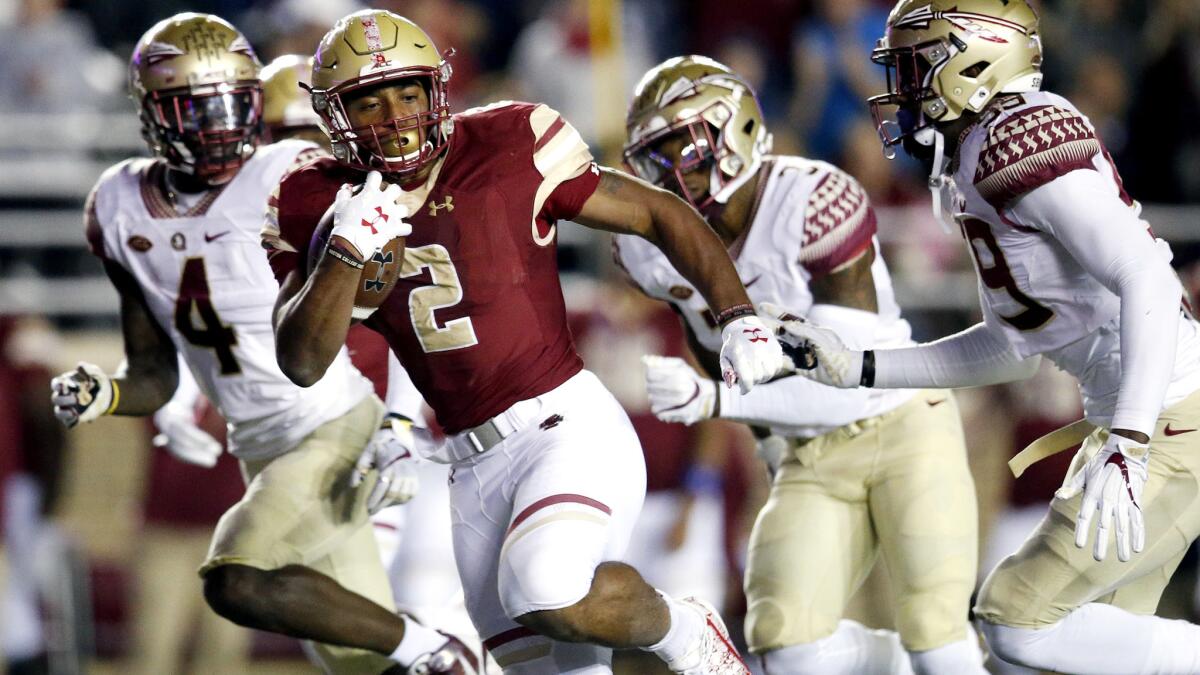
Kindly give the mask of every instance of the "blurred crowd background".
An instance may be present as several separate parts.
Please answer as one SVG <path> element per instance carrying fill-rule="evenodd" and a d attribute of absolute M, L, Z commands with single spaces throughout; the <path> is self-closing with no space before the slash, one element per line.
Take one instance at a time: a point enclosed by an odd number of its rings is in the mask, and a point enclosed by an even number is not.
<path fill-rule="evenodd" d="M 210 472 L 188 467 L 152 447 L 148 421 L 108 418 L 75 432 L 62 432 L 49 412 L 48 379 L 83 358 L 113 370 L 120 358 L 116 294 L 85 247 L 81 217 L 82 200 L 104 167 L 145 149 L 125 86 L 126 60 L 134 42 L 153 22 L 179 11 L 207 11 L 228 18 L 252 40 L 264 62 L 285 53 L 309 54 L 336 19 L 362 6 L 354 0 L 5 0 L 0 3 L 0 458 L 5 560 L 0 597 L 0 651 L 12 672 L 182 673 L 307 672 L 296 646 L 286 639 L 232 630 L 206 620 L 194 571 L 216 517 L 240 495 L 238 471 L 229 459 Z M 731 66 L 757 89 L 777 150 L 836 162 L 862 182 L 879 210 L 880 232 L 901 302 L 920 339 L 945 335 L 979 320 L 974 275 L 957 234 L 942 233 L 931 216 L 923 177 L 915 163 L 884 160 L 863 99 L 883 90 L 882 71 L 867 58 L 890 7 L 879 0 L 381 0 L 372 6 L 393 10 L 419 23 L 443 50 L 453 49 L 452 105 L 458 110 L 504 98 L 546 102 L 572 121 L 605 164 L 619 165 L 627 98 L 641 73 L 667 56 L 688 52 L 709 55 Z M 560 228 L 561 266 L 582 354 L 639 421 L 651 474 L 646 522 L 630 554 L 661 561 L 663 584 L 692 585 L 721 600 L 732 628 L 738 626 L 743 538 L 763 495 L 766 475 L 744 430 L 720 423 L 674 428 L 656 425 L 646 408 L 639 354 L 679 352 L 681 337 L 670 313 L 628 291 L 608 260 L 608 238 L 579 228 Z M 1092 120 L 1156 233 L 1172 243 L 1181 275 L 1193 293 L 1200 284 L 1200 23 L 1200 4 L 1193 0 L 1041 0 L 1046 89 L 1067 96 Z M 1065 467 L 1044 461 L 1015 483 L 1004 463 L 1026 443 L 1080 414 L 1073 382 L 1048 367 L 1034 382 L 965 392 L 960 396 L 981 503 L 981 575 L 1034 526 Z M 854 615 L 872 626 L 889 625 L 885 574 L 879 573 L 861 593 Z M 720 494 L 688 495 L 680 477 L 694 462 L 719 463 L 726 477 Z M 1161 611 L 1195 618 L 1194 562 L 1186 562 Z M 218 434 L 219 419 L 205 421 Z"/>

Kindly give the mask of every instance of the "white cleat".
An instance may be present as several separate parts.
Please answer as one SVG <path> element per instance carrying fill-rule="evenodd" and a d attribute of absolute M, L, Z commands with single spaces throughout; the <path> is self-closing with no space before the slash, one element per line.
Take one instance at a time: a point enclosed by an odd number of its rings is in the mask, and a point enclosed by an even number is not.
<path fill-rule="evenodd" d="M 706 625 L 701 637 L 683 657 L 667 665 L 672 671 L 681 675 L 751 675 L 750 671 L 731 642 L 724 622 L 714 607 L 704 600 L 692 597 L 688 597 L 679 601 L 698 612 L 704 617 Z"/>

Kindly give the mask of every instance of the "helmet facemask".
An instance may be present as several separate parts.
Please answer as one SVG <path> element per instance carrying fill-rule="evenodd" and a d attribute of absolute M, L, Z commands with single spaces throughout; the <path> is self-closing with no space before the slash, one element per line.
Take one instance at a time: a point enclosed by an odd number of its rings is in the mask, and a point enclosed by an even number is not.
<path fill-rule="evenodd" d="M 872 54 L 872 60 L 886 68 L 887 93 L 868 98 L 868 103 L 887 158 L 893 157 L 896 145 L 904 143 L 910 151 L 921 152 L 905 141 L 914 140 L 918 146 L 928 146 L 929 133 L 920 133 L 932 129 L 937 121 L 946 116 L 947 106 L 933 87 L 933 83 L 941 69 L 945 67 L 952 55 L 952 48 L 939 39 L 919 45 L 893 48 L 877 47 Z M 883 108 L 896 107 L 895 119 L 886 118 Z"/>
<path fill-rule="evenodd" d="M 626 165 L 633 175 L 685 198 L 694 207 L 702 212 L 712 207 L 716 201 L 715 197 L 732 179 L 721 172 L 719 165 L 733 153 L 720 142 L 717 130 L 699 115 L 670 125 L 626 147 L 623 154 Z M 678 136 L 684 142 L 676 160 L 661 150 L 665 142 Z M 696 173 L 706 176 L 705 187 L 697 189 L 688 188 L 686 175 Z"/>
<path fill-rule="evenodd" d="M 452 125 L 446 85 L 451 73 L 450 65 L 444 62 L 437 68 L 421 66 L 391 70 L 381 74 L 354 79 L 328 91 L 312 91 L 313 107 L 323 119 L 332 142 L 335 156 L 340 162 L 361 170 L 377 170 L 389 174 L 410 174 L 418 171 L 438 157 L 448 141 Z M 346 104 L 369 90 L 390 86 L 402 86 L 409 81 L 416 81 L 425 92 L 428 102 L 428 110 L 378 123 L 352 126 Z M 386 148 L 393 139 L 399 139 L 402 149 L 415 148 L 399 156 Z"/>
<path fill-rule="evenodd" d="M 157 153 L 162 155 L 172 168 L 200 177 L 216 176 L 238 168 L 253 154 L 261 129 L 262 92 L 259 83 L 251 81 L 228 84 L 207 85 L 149 92 L 142 101 L 141 112 L 144 132 Z"/>

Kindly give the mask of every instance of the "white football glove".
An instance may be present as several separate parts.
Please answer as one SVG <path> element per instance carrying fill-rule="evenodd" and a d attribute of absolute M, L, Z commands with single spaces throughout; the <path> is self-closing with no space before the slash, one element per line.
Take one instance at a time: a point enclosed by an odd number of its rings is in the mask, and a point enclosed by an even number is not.
<path fill-rule="evenodd" d="M 700 375 L 683 359 L 653 355 L 643 355 L 642 360 L 646 368 L 646 385 L 652 412 L 662 421 L 690 425 L 713 416 L 717 394 L 715 382 Z"/>
<path fill-rule="evenodd" d="M 334 224 L 329 237 L 337 236 L 343 238 L 356 249 L 361 261 L 367 260 L 394 238 L 408 236 L 412 230 L 411 225 L 403 220 L 409 215 L 409 207 L 395 202 L 404 192 L 398 184 L 391 184 L 385 189 L 381 189 L 382 175 L 377 171 L 370 171 L 357 194 L 351 185 L 343 185 L 336 195 L 334 206 Z"/>
<path fill-rule="evenodd" d="M 1117 434 L 1110 434 L 1104 446 L 1074 474 L 1068 484 L 1056 491 L 1056 498 L 1069 499 L 1082 492 L 1083 496 L 1076 522 L 1075 543 L 1078 548 L 1086 548 L 1093 516 L 1099 511 L 1100 518 L 1097 525 L 1093 553 L 1094 560 L 1103 561 L 1107 555 L 1109 532 L 1113 527 L 1114 516 L 1118 560 L 1128 562 L 1134 553 L 1142 552 L 1145 544 L 1145 527 L 1140 501 L 1148 475 L 1149 447 Z"/>
<path fill-rule="evenodd" d="M 170 402 L 154 413 L 153 420 L 159 432 L 153 439 L 153 446 L 164 449 L 181 461 L 206 468 L 211 468 L 217 464 L 223 450 L 222 445 L 214 438 L 197 425 L 194 412 L 186 405 Z"/>
<path fill-rule="evenodd" d="M 103 415 L 108 414 L 115 405 L 114 396 L 114 386 L 110 377 L 94 364 L 79 361 L 76 370 L 60 374 L 51 380 L 51 398 L 56 417 L 68 428 L 72 428 L 78 424 L 92 421 Z"/>
<path fill-rule="evenodd" d="M 389 416 L 364 449 L 357 462 L 351 478 L 351 487 L 359 487 L 372 469 L 378 470 L 379 476 L 367 500 L 368 511 L 372 515 L 389 506 L 408 502 L 417 494 L 419 487 L 415 441 L 411 421 L 394 416 Z"/>
<path fill-rule="evenodd" d="M 723 379 L 728 387 L 738 384 L 742 394 L 748 393 L 755 385 L 794 371 L 793 365 L 783 352 L 780 344 L 773 333 L 757 315 L 747 315 L 729 322 L 722 328 L 720 359 Z"/>
<path fill-rule="evenodd" d="M 840 337 L 832 330 L 819 326 L 770 303 L 760 303 L 759 311 L 778 322 L 776 331 L 797 373 L 820 383 L 840 388 L 856 388 L 861 384 L 863 369 L 863 351 L 847 348 Z"/>

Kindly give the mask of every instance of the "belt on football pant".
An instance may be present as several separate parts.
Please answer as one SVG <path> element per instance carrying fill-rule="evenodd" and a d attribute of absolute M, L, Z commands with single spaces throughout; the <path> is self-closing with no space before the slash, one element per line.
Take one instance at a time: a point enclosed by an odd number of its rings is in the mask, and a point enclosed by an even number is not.
<path fill-rule="evenodd" d="M 543 395 L 515 403 L 507 409 L 478 425 L 456 434 L 430 458 L 434 461 L 449 463 L 460 461 L 487 452 L 510 436 L 525 428 L 535 420 L 542 407 Z"/>
<path fill-rule="evenodd" d="M 1029 467 L 1037 462 L 1078 445 L 1084 441 L 1097 427 L 1084 418 L 1047 434 L 1031 443 L 1009 461 L 1008 465 L 1015 477 L 1020 477 Z"/>

